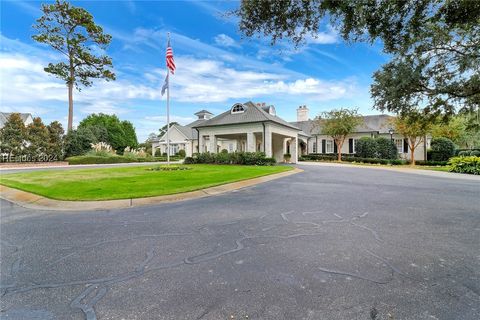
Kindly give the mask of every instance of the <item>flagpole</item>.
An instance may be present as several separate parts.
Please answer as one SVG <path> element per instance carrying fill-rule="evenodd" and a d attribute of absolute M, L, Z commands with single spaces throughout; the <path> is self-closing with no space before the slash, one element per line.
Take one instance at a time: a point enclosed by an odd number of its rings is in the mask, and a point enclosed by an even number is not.
<path fill-rule="evenodd" d="M 167 81 L 168 85 L 167 90 L 167 136 L 166 134 L 167 142 L 167 165 L 170 165 L 170 145 L 169 132 L 170 124 L 169 107 L 170 93 L 170 89 L 169 70 L 167 65 Z M 168 31 L 168 43 L 170 39 L 170 34 Z"/>

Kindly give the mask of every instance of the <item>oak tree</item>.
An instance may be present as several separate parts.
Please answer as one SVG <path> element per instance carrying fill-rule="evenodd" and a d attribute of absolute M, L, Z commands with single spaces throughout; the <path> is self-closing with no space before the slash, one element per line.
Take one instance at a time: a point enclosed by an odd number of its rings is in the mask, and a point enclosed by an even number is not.
<path fill-rule="evenodd" d="M 273 44 L 284 38 L 291 39 L 296 46 L 300 45 L 310 37 L 315 37 L 326 22 L 330 23 L 347 42 L 364 41 L 372 44 L 380 40 L 384 51 L 392 56 L 392 60 L 375 73 L 371 92 L 378 110 L 399 113 L 406 113 L 420 106 L 425 114 L 435 117 L 441 114 L 448 117 L 459 109 L 469 108 L 480 105 L 480 24 L 480 1 L 462 0 L 349 0 L 342 1 L 332 0 L 285 0 L 281 1 L 259 0 L 244 0 L 235 12 L 240 17 L 239 28 L 248 38 L 255 35 L 270 36 Z"/>

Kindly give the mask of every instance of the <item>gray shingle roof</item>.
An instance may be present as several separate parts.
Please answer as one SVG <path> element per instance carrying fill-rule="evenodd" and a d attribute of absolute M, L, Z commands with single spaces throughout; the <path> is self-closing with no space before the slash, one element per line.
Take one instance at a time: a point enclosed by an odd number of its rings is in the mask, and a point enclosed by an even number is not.
<path fill-rule="evenodd" d="M 363 116 L 363 122 L 355 129 L 354 133 L 376 132 L 381 133 L 387 133 L 390 127 L 390 122 L 393 117 L 388 115 L 372 115 L 368 116 Z M 317 135 L 322 134 L 322 124 L 315 120 L 306 120 L 308 121 L 294 122 L 290 123 L 299 128 L 304 132 L 311 135 Z"/>
<path fill-rule="evenodd" d="M 260 107 L 258 107 L 250 101 L 242 105 L 246 108 L 244 112 L 235 114 L 231 113 L 230 109 L 227 111 L 200 124 L 196 124 L 193 128 L 197 128 L 233 124 L 250 123 L 270 121 L 293 129 L 300 130 L 299 128 L 292 124 L 278 117 L 268 113 Z"/>
<path fill-rule="evenodd" d="M 204 109 L 202 110 L 201 110 L 193 114 L 195 115 L 202 114 L 206 114 L 204 113 L 212 115 L 214 114 Z"/>

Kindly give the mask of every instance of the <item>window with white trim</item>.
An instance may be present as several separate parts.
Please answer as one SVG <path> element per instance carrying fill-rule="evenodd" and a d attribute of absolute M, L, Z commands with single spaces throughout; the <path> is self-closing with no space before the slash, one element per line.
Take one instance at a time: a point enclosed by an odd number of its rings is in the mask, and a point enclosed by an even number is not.
<path fill-rule="evenodd" d="M 313 148 L 312 149 L 313 153 L 317 153 L 317 143 L 315 142 L 313 142 Z"/>
<path fill-rule="evenodd" d="M 230 143 L 229 146 L 229 152 L 232 153 L 233 151 L 233 143 Z"/>
<path fill-rule="evenodd" d="M 353 153 L 356 153 L 356 146 L 358 139 L 353 139 Z"/>
<path fill-rule="evenodd" d="M 231 111 L 232 114 L 237 113 L 243 113 L 245 110 L 244 106 L 240 104 L 235 104 L 237 105 L 234 105 Z"/>
<path fill-rule="evenodd" d="M 398 153 L 403 153 L 403 146 L 404 142 L 403 139 L 396 139 L 394 140 L 398 151 Z"/>
<path fill-rule="evenodd" d="M 326 143 L 326 153 L 333 153 L 334 151 L 334 141 L 332 140 L 327 140 Z"/>

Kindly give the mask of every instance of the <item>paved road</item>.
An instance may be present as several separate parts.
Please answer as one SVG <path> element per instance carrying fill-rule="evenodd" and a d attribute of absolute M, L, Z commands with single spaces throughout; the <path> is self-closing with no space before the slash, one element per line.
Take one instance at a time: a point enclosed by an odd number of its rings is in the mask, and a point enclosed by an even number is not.
<path fill-rule="evenodd" d="M 388 171 L 345 167 L 303 166 L 306 172 L 224 195 L 172 204 L 101 212 L 33 212 L 1 201 L 1 319 L 247 319 L 339 319 L 480 319 L 480 186 L 478 181 L 447 179 Z"/>

